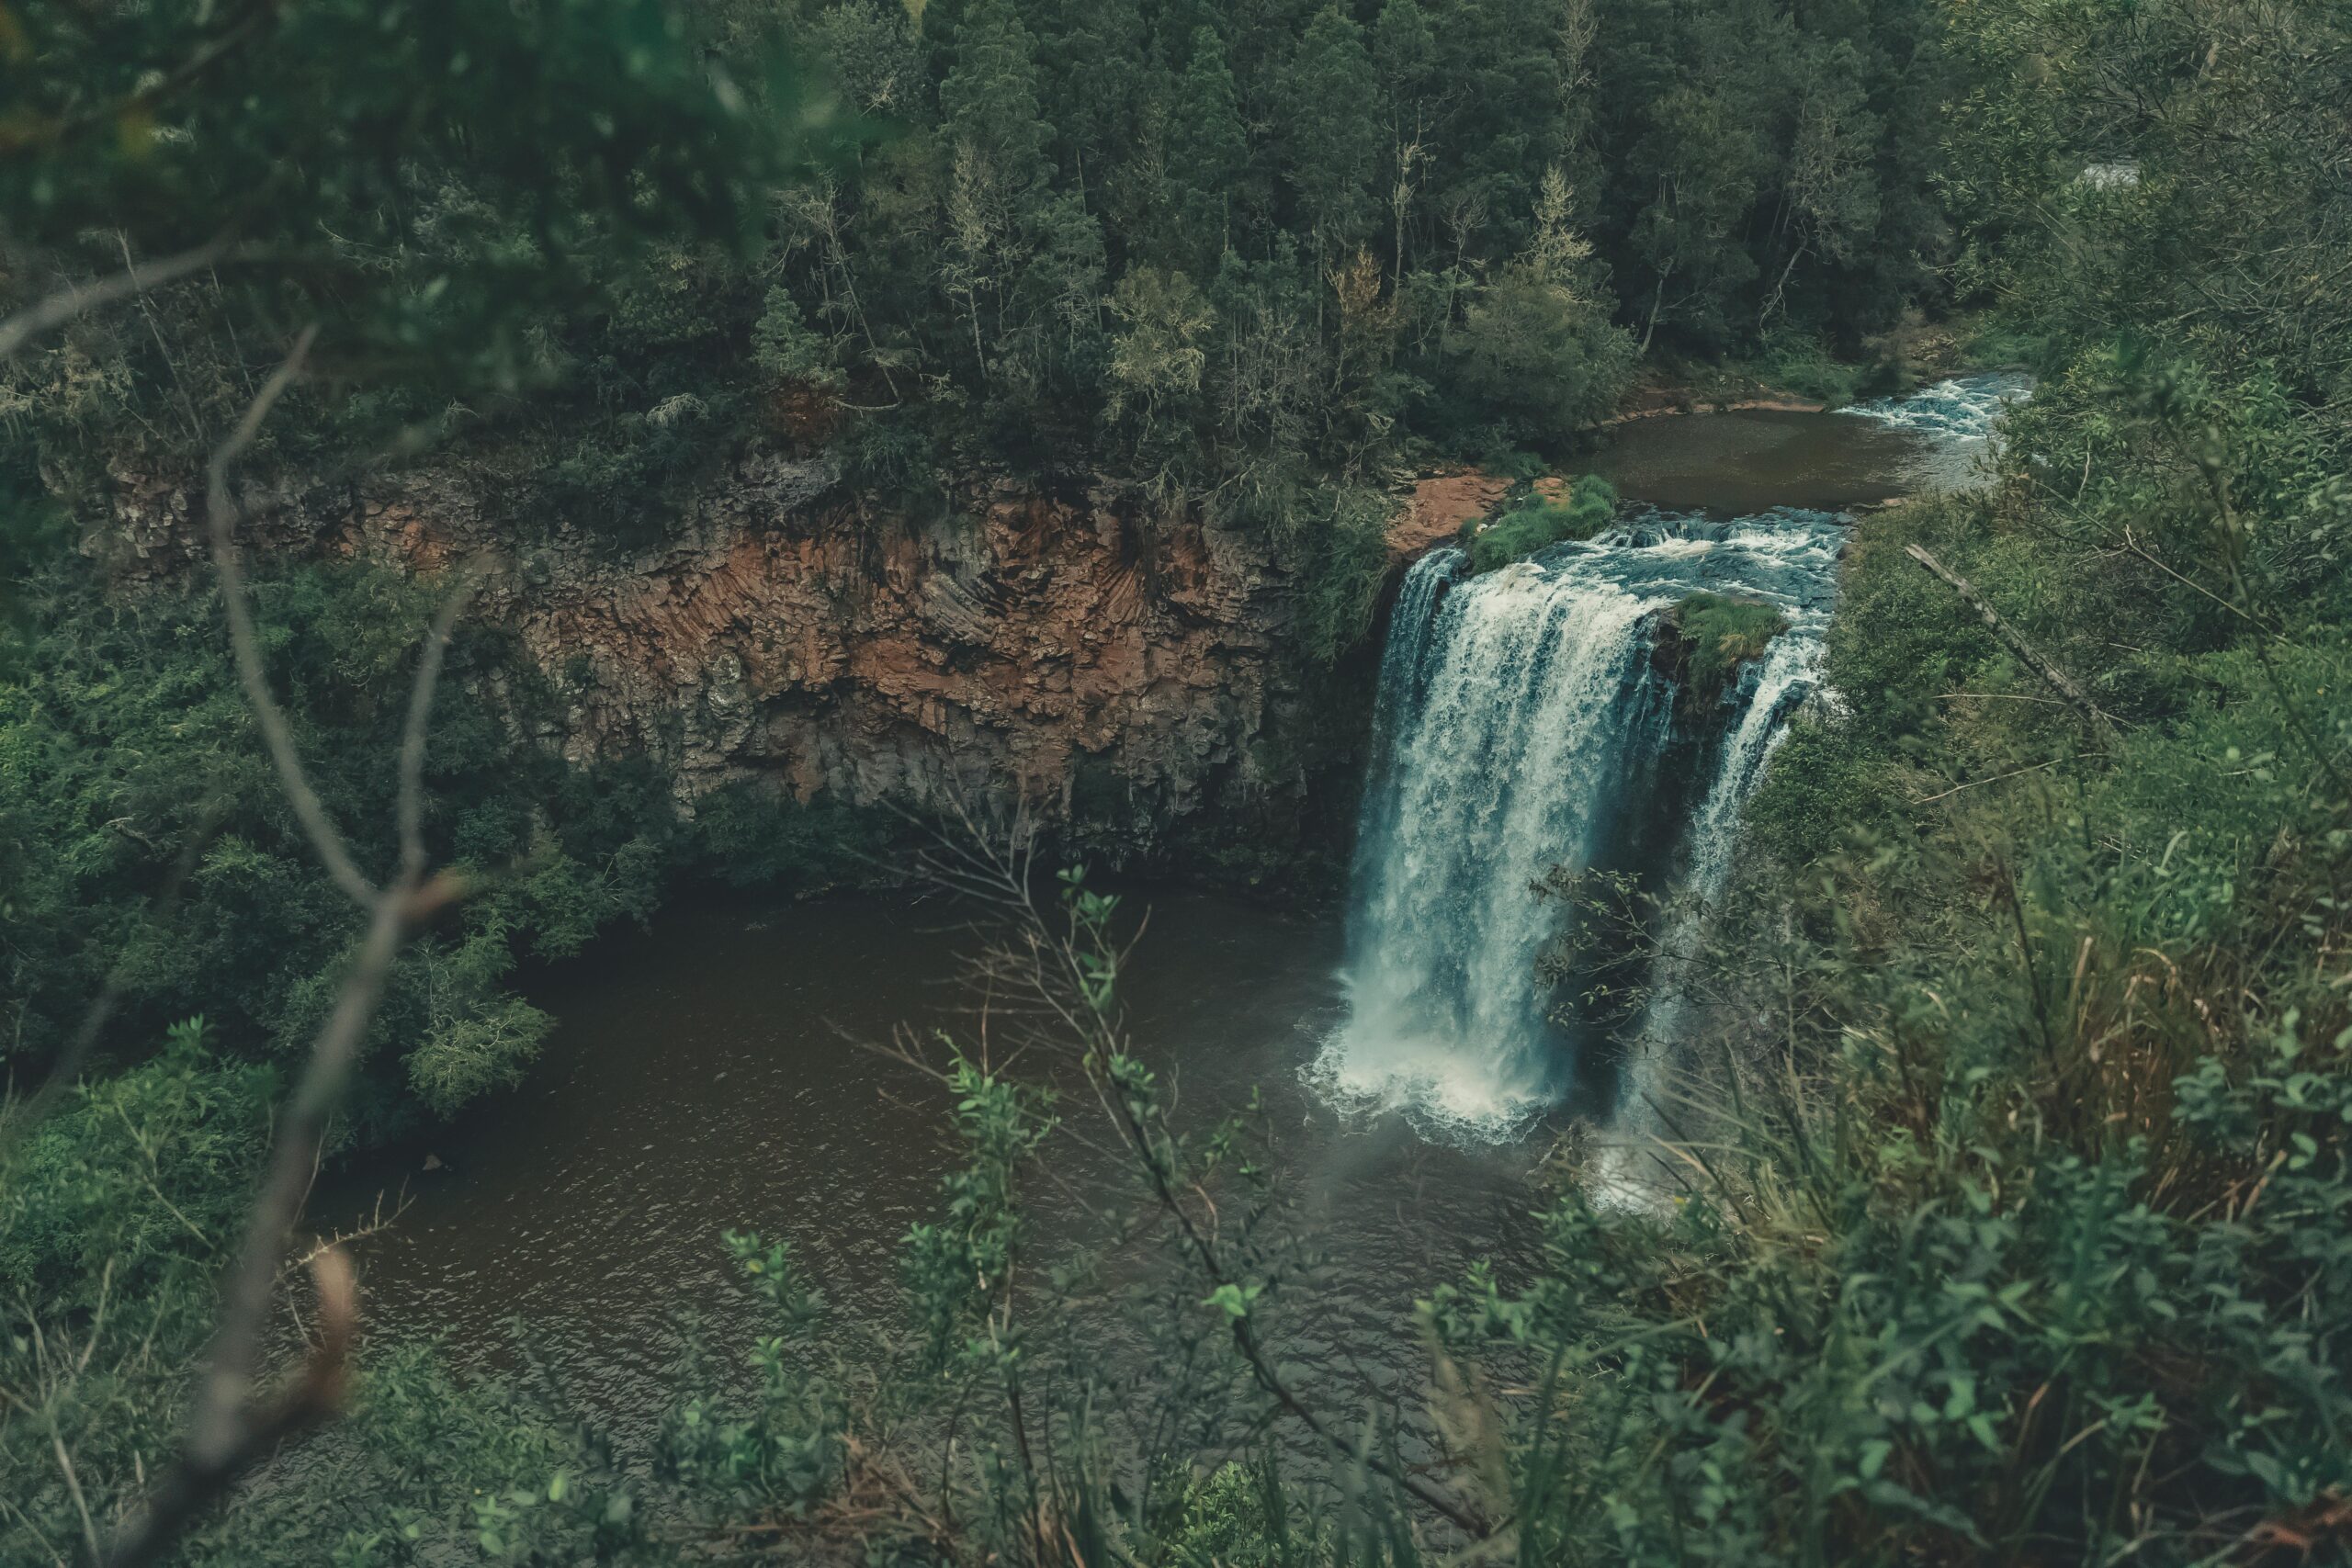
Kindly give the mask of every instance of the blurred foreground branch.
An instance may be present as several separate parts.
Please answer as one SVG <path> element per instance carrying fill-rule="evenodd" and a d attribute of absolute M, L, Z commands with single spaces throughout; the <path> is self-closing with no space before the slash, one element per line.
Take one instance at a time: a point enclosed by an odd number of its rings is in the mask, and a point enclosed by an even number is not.
<path fill-rule="evenodd" d="M 306 326 L 208 465 L 208 523 L 236 667 L 279 782 L 314 852 L 338 886 L 368 916 L 367 929 L 285 1110 L 243 1235 L 222 1285 L 220 1310 L 181 1454 L 151 1489 L 144 1508 L 119 1532 L 103 1558 L 110 1568 L 130 1568 L 157 1561 L 196 1516 L 284 1438 L 335 1413 L 347 1383 L 349 1352 L 357 1324 L 356 1293 L 348 1260 L 331 1245 L 310 1258 L 320 1297 L 320 1329 L 300 1373 L 274 1397 L 255 1398 L 267 1322 L 285 1253 L 364 1040 L 400 952 L 411 936 L 464 891 L 455 875 L 428 874 L 423 831 L 423 772 L 432 703 L 451 632 L 466 596 L 463 583 L 446 600 L 424 643 L 413 682 L 399 753 L 395 814 L 401 851 L 396 875 L 379 888 L 362 873 L 305 772 L 288 718 L 270 691 L 235 536 L 243 515 L 229 479 L 277 400 L 301 374 L 317 332 Z"/>

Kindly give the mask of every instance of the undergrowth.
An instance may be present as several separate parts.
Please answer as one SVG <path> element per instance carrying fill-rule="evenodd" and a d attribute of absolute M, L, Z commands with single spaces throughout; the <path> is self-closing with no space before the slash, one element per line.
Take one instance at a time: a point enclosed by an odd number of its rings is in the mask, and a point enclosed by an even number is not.
<path fill-rule="evenodd" d="M 1552 493 L 1533 489 L 1518 497 L 1499 516 L 1477 528 L 1467 546 L 1473 573 L 1480 573 L 1525 558 L 1553 545 L 1569 540 L 1589 540 L 1614 518 L 1617 502 L 1614 489 L 1598 476 L 1581 476 Z"/>
<path fill-rule="evenodd" d="M 1667 615 L 1681 653 L 1681 701 L 1691 709 L 1710 708 L 1719 700 L 1742 666 L 1763 656 L 1772 640 L 1787 629 L 1788 621 L 1777 609 L 1766 604 L 1702 592 L 1691 593 L 1677 603 Z"/>

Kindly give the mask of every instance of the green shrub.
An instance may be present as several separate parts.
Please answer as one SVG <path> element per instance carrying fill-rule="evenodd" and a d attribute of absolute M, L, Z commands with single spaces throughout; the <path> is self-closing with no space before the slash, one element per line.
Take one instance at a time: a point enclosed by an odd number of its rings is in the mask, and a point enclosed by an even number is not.
<path fill-rule="evenodd" d="M 1834 407 L 1851 402 L 1862 395 L 1872 373 L 1871 367 L 1837 358 L 1818 336 L 1782 330 L 1767 336 L 1753 365 L 1755 376 L 1768 387 L 1787 391 Z"/>
<path fill-rule="evenodd" d="M 1329 521 L 1306 533 L 1294 547 L 1304 558 L 1304 587 L 1301 627 L 1306 649 L 1314 659 L 1327 665 L 1356 645 L 1370 628 L 1390 566 L 1385 533 L 1395 504 L 1386 494 L 1360 487 L 1328 491 Z"/>
<path fill-rule="evenodd" d="M 1740 666 L 1761 656 L 1773 639 L 1789 628 L 1787 620 L 1773 606 L 1754 601 L 1734 599 L 1702 592 L 1687 596 L 1669 611 L 1669 621 L 1682 651 L 1682 701 L 1694 710 L 1711 706 L 1723 695 Z"/>
<path fill-rule="evenodd" d="M 1473 571 L 1481 573 L 1522 558 L 1562 541 L 1589 539 L 1614 518 L 1618 498 L 1612 487 L 1595 475 L 1576 479 L 1560 500 L 1549 500 L 1538 494 L 1529 494 L 1497 519 L 1484 525 L 1471 539 L 1468 548 Z"/>

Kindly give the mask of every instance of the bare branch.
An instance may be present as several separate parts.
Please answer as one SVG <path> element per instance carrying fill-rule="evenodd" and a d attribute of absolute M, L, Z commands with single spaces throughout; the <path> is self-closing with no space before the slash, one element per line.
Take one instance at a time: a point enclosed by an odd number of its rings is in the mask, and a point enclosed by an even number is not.
<path fill-rule="evenodd" d="M 423 777 L 430 710 L 448 643 L 458 617 L 471 594 L 471 571 L 460 568 L 460 581 L 445 600 L 422 650 L 410 697 L 400 752 L 396 813 L 401 850 L 401 876 L 410 882 L 422 875 L 425 866 L 425 848 L 423 833 Z"/>
<path fill-rule="evenodd" d="M 320 1302 L 319 1335 L 300 1374 L 277 1398 L 260 1411 L 241 1414 L 219 1451 L 199 1457 L 192 1450 L 158 1482 L 144 1511 L 118 1537 L 103 1561 L 107 1568 L 132 1568 L 155 1562 L 204 1506 L 219 1496 L 236 1477 L 291 1437 L 339 1409 L 349 1380 L 350 1355 L 358 1324 L 356 1280 L 347 1257 L 332 1247 L 312 1259 L 313 1278 Z"/>
<path fill-rule="evenodd" d="M 71 1498 L 76 1508 L 86 1545 L 95 1561 L 99 1549 L 98 1536 L 74 1464 L 52 1414 L 51 1423 L 52 1450 Z"/>
<path fill-rule="evenodd" d="M 465 595 L 454 592 L 434 622 L 412 693 L 401 754 L 398 812 L 404 854 L 398 880 L 379 892 L 360 874 L 303 773 L 286 719 L 269 694 L 232 531 L 238 515 L 228 491 L 228 471 L 254 438 L 270 408 L 300 372 L 316 333 L 310 327 L 263 387 L 209 468 L 209 523 L 240 675 L 288 797 L 330 874 L 369 913 L 368 926 L 278 1126 L 245 1229 L 223 1280 L 221 1307 L 180 1458 L 150 1492 L 144 1509 L 120 1530 L 104 1562 L 115 1568 L 156 1562 L 193 1517 L 282 1439 L 334 1412 L 342 1398 L 357 1309 L 349 1264 L 334 1245 L 309 1255 L 320 1294 L 322 1334 L 300 1378 L 275 1400 L 254 1400 L 271 1307 L 288 1242 L 321 1158 L 329 1122 L 341 1100 L 401 947 L 412 934 L 462 890 L 454 875 L 426 876 L 422 833 L 422 774 L 427 721 L 447 642 Z"/>
<path fill-rule="evenodd" d="M 2078 712 L 2096 739 L 2111 749 L 2117 742 L 2115 721 L 2098 706 L 2069 675 L 2025 639 L 1988 604 L 1969 581 L 1946 566 L 1924 547 L 1915 543 L 1905 546 L 1905 552 L 1923 569 L 1951 587 L 1973 610 L 1997 640 Z"/>
<path fill-rule="evenodd" d="M 265 382 L 228 441 L 214 452 L 208 468 L 207 515 L 212 554 L 220 579 L 233 653 L 243 690 L 288 797 L 311 843 L 336 885 L 361 906 L 372 906 L 379 894 L 355 863 L 302 767 L 288 722 L 270 693 L 234 533 L 242 513 L 231 495 L 228 478 L 233 465 L 250 446 L 272 407 L 300 373 L 317 334 L 316 323 L 305 327 L 285 359 Z"/>
<path fill-rule="evenodd" d="M 228 255 L 232 242 L 226 231 L 203 244 L 139 267 L 135 266 L 91 282 L 70 284 L 0 323 L 0 361 L 7 360 L 32 340 L 90 311 L 138 295 L 144 288 L 161 287 L 212 266 Z"/>

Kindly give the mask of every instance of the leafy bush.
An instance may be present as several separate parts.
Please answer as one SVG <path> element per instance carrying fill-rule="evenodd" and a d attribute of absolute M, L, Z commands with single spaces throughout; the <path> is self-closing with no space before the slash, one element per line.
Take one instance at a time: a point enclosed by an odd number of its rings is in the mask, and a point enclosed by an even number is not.
<path fill-rule="evenodd" d="M 1613 488 L 1597 476 L 1577 477 L 1557 498 L 1531 491 L 1496 519 L 1479 527 L 1468 544 L 1472 572 L 1483 572 L 1523 558 L 1562 541 L 1589 539 L 1614 518 L 1617 500 Z"/>
<path fill-rule="evenodd" d="M 173 1025 L 159 1054 L 103 1081 L 67 1089 L 47 1119 L 28 1126 L 25 1102 L 0 1103 L 0 1288 L 11 1301 L 12 1333 L 0 1338 L 0 1384 L 29 1395 L 0 1405 L 0 1561 L 53 1562 L 52 1544 L 83 1540 L 84 1506 L 108 1521 L 114 1501 L 133 1498 L 177 1443 L 194 1361 L 204 1353 L 218 1303 L 217 1277 L 241 1230 L 282 1084 L 276 1069 L 220 1055 L 200 1019 Z M 411 1342 L 371 1352 L 332 1453 L 311 1446 L 299 1461 L 319 1485 L 262 1484 L 198 1527 L 171 1561 L 225 1568 L 287 1568 L 326 1562 L 359 1568 L 469 1554 L 495 1536 L 575 1560 L 621 1538 L 631 1515 L 614 1491 L 605 1457 L 533 1402 L 495 1382 L 454 1378 L 431 1344 Z"/>
<path fill-rule="evenodd" d="M 1383 492 L 1359 487 L 1337 487 L 1317 493 L 1315 509 L 1327 519 L 1310 526 L 1295 549 L 1305 559 L 1300 633 L 1303 649 L 1318 662 L 1329 664 L 1358 644 L 1371 627 L 1390 565 L 1385 534 L 1396 507 L 1393 499 Z"/>
<path fill-rule="evenodd" d="M 1702 592 L 1686 596 L 1668 612 L 1668 621 L 1682 654 L 1681 699 L 1692 709 L 1709 708 L 1720 700 L 1741 666 L 1762 656 L 1772 640 L 1787 629 L 1788 621 L 1776 608 L 1759 602 L 1730 598 Z"/>
<path fill-rule="evenodd" d="M 1783 389 L 1835 408 L 1862 397 L 1874 373 L 1870 367 L 1837 358 L 1821 337 L 1782 329 L 1766 337 L 1753 361 L 1755 377 L 1768 387 Z"/>
<path fill-rule="evenodd" d="M 0 1055 L 22 1082 L 51 1061 L 92 998 L 112 983 L 117 1020 L 105 1043 L 154 1036 L 180 1010 L 201 1010 L 225 1051 L 261 1058 L 302 1051 L 334 1003 L 342 963 L 358 934 L 358 915 L 320 872 L 262 753 L 219 639 L 210 593 L 152 591 L 125 605 L 46 570 L 29 582 L 16 678 L 0 682 L 0 818 L 8 829 L 0 926 L 12 964 L 14 1020 Z M 645 765 L 576 766 L 525 739 L 543 690 L 494 633 L 461 626 L 437 701 L 426 761 L 425 830 L 434 853 L 475 884 L 460 915 L 420 937 L 400 959 L 373 1027 L 345 1133 L 376 1141 L 518 1079 L 552 1024 L 507 986 L 517 955 L 566 957 L 616 920 L 645 919 L 681 874 L 813 888 L 868 875 L 893 839 L 873 817 L 726 791 L 692 825 L 681 820 L 665 782 Z M 299 566 L 255 585 L 266 658 L 317 786 L 365 868 L 390 864 L 390 775 L 406 682 L 432 603 L 424 588 L 379 568 Z"/>

